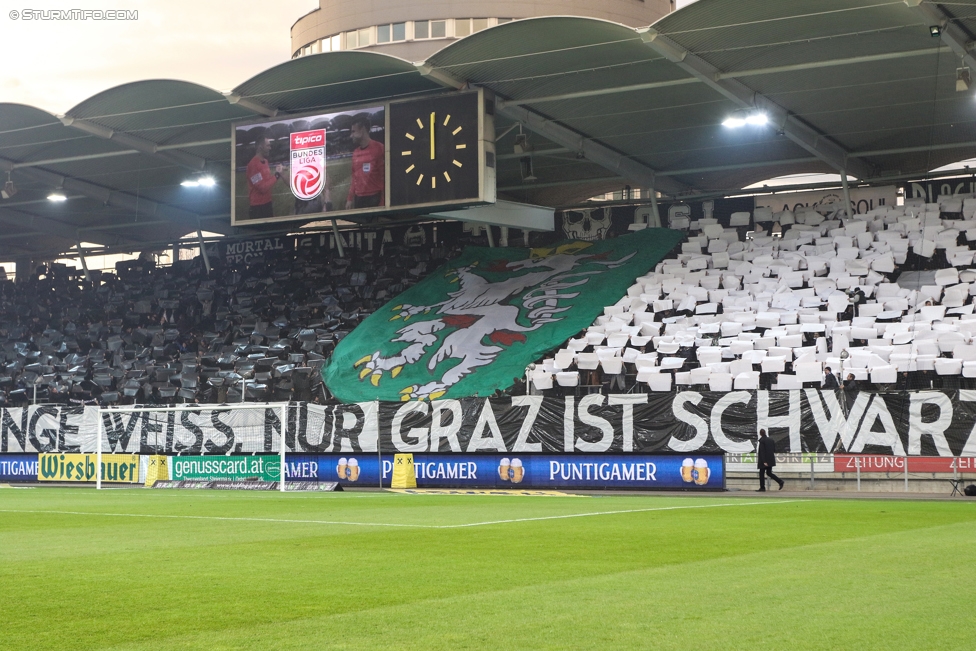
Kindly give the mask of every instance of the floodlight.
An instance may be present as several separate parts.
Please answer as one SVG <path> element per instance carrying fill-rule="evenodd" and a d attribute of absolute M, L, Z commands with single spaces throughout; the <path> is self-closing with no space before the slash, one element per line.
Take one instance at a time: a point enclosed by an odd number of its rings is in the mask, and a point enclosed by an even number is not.
<path fill-rule="evenodd" d="M 58 203 L 66 201 L 67 197 L 63 193 L 55 191 L 48 195 L 47 198 L 50 201 Z"/>
<path fill-rule="evenodd" d="M 739 128 L 746 125 L 761 126 L 768 124 L 769 120 L 768 115 L 764 112 L 757 109 L 752 109 L 748 110 L 737 110 L 726 118 L 721 124 L 727 128 Z"/>
<path fill-rule="evenodd" d="M 956 91 L 959 92 L 969 91 L 972 81 L 970 68 L 964 66 L 964 67 L 957 68 L 956 73 L 957 76 L 956 81 Z"/>
<path fill-rule="evenodd" d="M 532 145 L 528 142 L 528 138 L 527 134 L 520 133 L 515 136 L 514 153 L 519 154 L 524 154 L 532 151 Z"/>
<path fill-rule="evenodd" d="M 8 199 L 12 197 L 17 193 L 17 189 L 10 177 L 10 171 L 7 174 L 7 180 L 3 187 L 0 191 L 0 196 L 4 199 Z"/>
<path fill-rule="evenodd" d="M 942 29 L 941 25 L 933 25 L 929 27 L 930 35 L 933 37 L 940 37 Z"/>
<path fill-rule="evenodd" d="M 722 125 L 727 128 L 738 128 L 744 126 L 747 122 L 745 118 L 740 115 L 734 114 L 726 119 L 722 123 Z"/>
<path fill-rule="evenodd" d="M 197 187 L 213 187 L 216 183 L 215 179 L 211 176 L 200 176 L 189 179 L 187 179 L 181 182 L 181 186 L 190 188 Z"/>

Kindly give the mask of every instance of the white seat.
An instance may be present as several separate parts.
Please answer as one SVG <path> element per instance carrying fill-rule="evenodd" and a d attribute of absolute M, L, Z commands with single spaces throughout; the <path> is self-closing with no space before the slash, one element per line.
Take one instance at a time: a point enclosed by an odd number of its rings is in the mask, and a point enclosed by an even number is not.
<path fill-rule="evenodd" d="M 798 363 L 794 364 L 794 369 L 796 376 L 800 382 L 820 382 L 823 377 L 823 370 L 821 362 L 809 362 L 805 363 Z"/>
<path fill-rule="evenodd" d="M 737 374 L 734 379 L 734 386 L 735 390 L 755 390 L 759 388 L 759 383 L 760 373 L 752 371 L 748 371 Z"/>
<path fill-rule="evenodd" d="M 717 392 L 727 392 L 732 390 L 733 384 L 733 376 L 728 373 L 714 373 L 709 376 L 708 380 L 709 390 Z"/>
<path fill-rule="evenodd" d="M 606 334 L 603 332 L 588 331 L 585 336 L 586 341 L 587 345 L 595 346 L 596 345 L 601 345 L 606 338 Z"/>
<path fill-rule="evenodd" d="M 935 272 L 935 281 L 937 285 L 944 286 L 957 284 L 959 280 L 958 270 L 952 267 L 944 269 L 940 269 Z"/>
<path fill-rule="evenodd" d="M 671 391 L 672 385 L 672 376 L 667 373 L 657 373 L 646 380 L 649 390 L 657 392 L 667 392 Z"/>
<path fill-rule="evenodd" d="M 573 339 L 567 340 L 567 350 L 574 353 L 584 349 L 588 345 L 585 338 Z"/>
<path fill-rule="evenodd" d="M 772 357 L 766 356 L 761 363 L 762 373 L 782 373 L 785 369 L 786 360 L 782 357 Z"/>
<path fill-rule="evenodd" d="M 561 370 L 565 369 L 572 365 L 576 356 L 574 352 L 567 350 L 558 350 L 554 357 L 554 368 Z"/>
<path fill-rule="evenodd" d="M 722 337 L 729 337 L 739 335 L 742 331 L 742 323 L 726 321 L 721 323 L 721 333 Z"/>
<path fill-rule="evenodd" d="M 895 366 L 882 366 L 873 368 L 870 373 L 871 382 L 875 384 L 889 384 L 897 382 L 897 370 Z"/>
<path fill-rule="evenodd" d="M 935 370 L 938 375 L 959 375 L 962 370 L 962 360 L 940 358 L 934 359 L 934 366 Z"/>
<path fill-rule="evenodd" d="M 707 384 L 712 373 L 712 369 L 707 367 L 701 367 L 697 368 L 691 369 L 691 384 Z"/>
<path fill-rule="evenodd" d="M 972 378 L 976 378 L 976 361 L 967 361 L 969 360 L 963 362 L 963 368 L 962 373 L 963 377 Z"/>
<path fill-rule="evenodd" d="M 753 372 L 753 365 L 751 362 L 742 360 L 737 360 L 730 363 L 729 367 L 729 371 L 734 377 L 745 372 Z"/>
<path fill-rule="evenodd" d="M 754 349 L 754 342 L 750 340 L 746 341 L 735 339 L 730 344 L 729 349 L 733 355 L 741 355 Z"/>
<path fill-rule="evenodd" d="M 922 355 L 920 354 L 915 357 L 916 370 L 921 371 L 930 371 L 935 370 L 935 362 L 937 358 L 935 355 Z M 956 360 L 960 362 L 961 364 L 961 360 Z"/>
<path fill-rule="evenodd" d="M 676 357 L 665 357 L 660 359 L 660 368 L 667 370 L 672 370 L 680 368 L 683 366 L 686 360 L 684 358 Z"/>
<path fill-rule="evenodd" d="M 939 335 L 938 342 L 940 353 L 948 353 L 953 351 L 958 346 L 966 343 L 966 337 L 960 333 L 956 332 L 945 332 Z"/>
<path fill-rule="evenodd" d="M 577 367 L 581 370 L 592 370 L 597 368 L 599 364 L 599 356 L 595 353 L 577 353 Z"/>
<path fill-rule="evenodd" d="M 778 346 L 782 347 L 795 348 L 801 347 L 802 345 L 803 336 L 798 334 L 796 335 L 783 335 L 778 338 Z"/>
<path fill-rule="evenodd" d="M 717 363 L 721 361 L 722 355 L 722 348 L 712 346 L 710 347 L 701 347 L 696 350 L 696 354 L 700 364 L 705 365 L 712 363 Z"/>
<path fill-rule="evenodd" d="M 967 345 L 963 343 L 958 343 L 952 350 L 952 357 L 956 359 L 961 359 L 965 361 L 969 361 L 976 360 L 976 346 L 972 345 Z"/>
<path fill-rule="evenodd" d="M 542 370 L 537 370 L 532 373 L 531 378 L 532 382 L 536 389 L 543 390 L 551 389 L 553 386 L 553 374 Z"/>
<path fill-rule="evenodd" d="M 635 364 L 638 369 L 644 369 L 658 366 L 657 365 L 657 353 L 644 353 L 637 356 Z"/>
<path fill-rule="evenodd" d="M 657 351 L 663 354 L 673 354 L 677 352 L 680 346 L 677 342 L 671 342 L 659 341 L 656 346 Z"/>
<path fill-rule="evenodd" d="M 784 373 L 780 373 L 777 378 L 777 382 L 773 387 L 774 390 L 798 390 L 803 388 L 802 383 L 796 376 Z"/>
<path fill-rule="evenodd" d="M 556 382 L 563 387 L 574 387 L 579 385 L 579 373 L 574 371 L 575 372 L 558 372 L 556 375 Z"/>
<path fill-rule="evenodd" d="M 742 226 L 749 226 L 751 221 L 751 216 L 749 212 L 733 212 L 730 217 L 730 221 L 729 223 L 731 227 Z"/>
<path fill-rule="evenodd" d="M 623 366 L 623 360 L 619 357 L 603 358 L 600 363 L 604 373 L 614 375 L 621 373 Z"/>

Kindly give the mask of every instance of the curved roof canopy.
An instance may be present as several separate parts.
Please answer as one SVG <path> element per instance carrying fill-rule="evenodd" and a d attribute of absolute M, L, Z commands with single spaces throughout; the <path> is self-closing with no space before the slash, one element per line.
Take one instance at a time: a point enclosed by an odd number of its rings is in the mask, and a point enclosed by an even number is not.
<path fill-rule="evenodd" d="M 976 0 L 937 5 L 929 1 L 829 0 L 701 0 L 642 30 L 583 17 L 544 17 L 503 24 L 462 39 L 417 64 L 380 54 L 354 51 L 319 54 L 288 61 L 259 74 L 225 94 L 195 84 L 161 79 L 118 86 L 86 100 L 60 117 L 23 105 L 0 104 L 0 170 L 9 171 L 19 193 L 0 203 L 0 256 L 53 255 L 81 241 L 150 248 L 197 228 L 229 234 L 230 124 L 257 116 L 303 112 L 382 99 L 396 99 L 478 85 L 495 92 L 499 196 L 553 207 L 567 205 L 624 185 L 655 189 L 673 197 L 736 189 L 771 176 L 804 172 L 843 172 L 866 183 L 915 176 L 970 155 L 976 141 L 973 92 L 956 92 L 957 67 L 976 67 L 970 52 L 976 32 Z M 519 127 L 531 135 L 536 181 L 524 183 L 512 145 Z M 730 129 L 720 124 L 735 112 L 766 114 L 769 124 Z M 203 171 L 218 178 L 218 187 L 186 189 L 179 182 Z M 69 200 L 55 205 L 45 197 L 59 187 Z"/>

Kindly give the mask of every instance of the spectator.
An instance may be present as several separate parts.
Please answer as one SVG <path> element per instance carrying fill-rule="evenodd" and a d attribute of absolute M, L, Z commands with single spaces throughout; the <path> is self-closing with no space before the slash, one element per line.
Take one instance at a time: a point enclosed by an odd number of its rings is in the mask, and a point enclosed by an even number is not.
<path fill-rule="evenodd" d="M 823 386 L 823 389 L 827 390 L 831 390 L 838 389 L 839 385 L 836 376 L 832 373 L 832 369 L 829 367 L 824 367 L 825 374 Z"/>

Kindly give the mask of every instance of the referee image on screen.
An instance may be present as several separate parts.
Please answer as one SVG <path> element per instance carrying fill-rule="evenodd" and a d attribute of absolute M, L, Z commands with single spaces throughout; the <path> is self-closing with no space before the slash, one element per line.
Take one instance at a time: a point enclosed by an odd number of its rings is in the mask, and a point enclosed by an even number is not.
<path fill-rule="evenodd" d="M 376 207 L 384 204 L 385 171 L 384 146 L 370 137 L 370 121 L 367 115 L 357 115 L 351 123 L 351 137 L 353 142 L 352 169 L 350 186 L 345 209 Z"/>
<path fill-rule="evenodd" d="M 266 136 L 260 136 L 256 142 L 256 151 L 254 156 L 247 165 L 246 172 L 249 194 L 249 217 L 253 219 L 274 217 L 272 190 L 274 186 L 281 177 L 282 167 L 281 163 L 277 165 L 273 174 L 271 170 L 268 159 L 271 149 L 270 139 Z"/>

